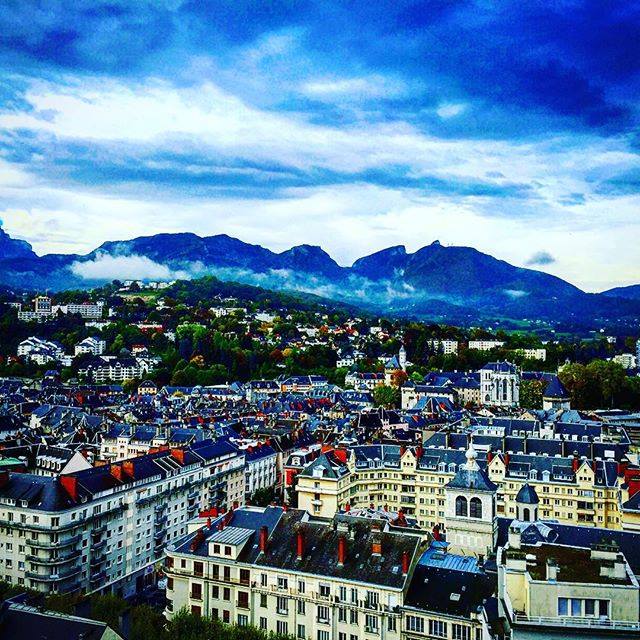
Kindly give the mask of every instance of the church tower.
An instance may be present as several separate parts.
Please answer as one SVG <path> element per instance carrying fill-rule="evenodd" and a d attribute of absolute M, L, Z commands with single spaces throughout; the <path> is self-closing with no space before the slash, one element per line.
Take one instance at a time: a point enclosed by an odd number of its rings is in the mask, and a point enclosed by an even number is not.
<path fill-rule="evenodd" d="M 451 552 L 484 558 L 491 549 L 493 542 L 493 524 L 496 511 L 496 499 L 497 487 L 489 478 L 487 474 L 478 464 L 476 451 L 471 442 L 466 453 L 466 464 L 461 465 L 455 476 L 445 487 L 445 515 L 446 537 Z"/>
<path fill-rule="evenodd" d="M 398 361 L 400 368 L 404 371 L 406 371 L 407 363 L 407 357 L 406 350 L 404 344 L 402 344 L 399 351 L 398 357 Z"/>

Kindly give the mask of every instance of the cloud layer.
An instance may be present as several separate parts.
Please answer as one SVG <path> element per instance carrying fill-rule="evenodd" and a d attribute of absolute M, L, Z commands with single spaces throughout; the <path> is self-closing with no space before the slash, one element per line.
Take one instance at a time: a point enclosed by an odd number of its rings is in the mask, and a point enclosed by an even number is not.
<path fill-rule="evenodd" d="M 38 252 L 88 252 L 105 241 L 165 231 L 223 232 L 279 250 L 304 242 L 319 243 L 344 264 L 370 251 L 401 242 L 413 250 L 438 238 L 447 243 L 468 244 L 514 263 L 540 267 L 590 290 L 637 282 L 640 264 L 635 248 L 640 237 L 637 94 L 640 89 L 640 4 L 633 2 L 587 3 L 570 0 L 560 3 L 507 1 L 493 4 L 468 0 L 352 2 L 173 2 L 50 2 L 11 3 L 0 15 L 0 62 L 7 80 L 0 92 L 0 216 L 8 233 L 29 240 Z M 127 269 L 126 264 L 82 268 Z"/>

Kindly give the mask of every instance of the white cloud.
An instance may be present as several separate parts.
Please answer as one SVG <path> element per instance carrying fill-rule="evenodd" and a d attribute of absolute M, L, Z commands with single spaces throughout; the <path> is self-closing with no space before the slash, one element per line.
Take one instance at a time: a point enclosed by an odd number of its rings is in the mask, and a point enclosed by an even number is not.
<path fill-rule="evenodd" d="M 443 119 L 447 119 L 452 118 L 462 113 L 467 109 L 467 105 L 460 103 L 443 103 L 437 108 L 436 112 L 439 117 Z"/>
<path fill-rule="evenodd" d="M 74 274 L 86 280 L 112 280 L 117 279 L 166 280 L 178 278 L 188 278 L 189 274 L 183 271 L 174 272 L 166 266 L 153 261 L 145 256 L 132 255 L 124 256 L 114 256 L 106 254 L 100 254 L 92 261 L 77 261 L 72 264 L 71 269 Z"/>
<path fill-rule="evenodd" d="M 301 89 L 304 94 L 322 100 L 331 100 L 348 98 L 363 99 L 390 98 L 406 94 L 407 88 L 404 82 L 393 78 L 377 75 L 369 76 L 345 78 L 326 78 L 307 82 L 302 85 Z"/>

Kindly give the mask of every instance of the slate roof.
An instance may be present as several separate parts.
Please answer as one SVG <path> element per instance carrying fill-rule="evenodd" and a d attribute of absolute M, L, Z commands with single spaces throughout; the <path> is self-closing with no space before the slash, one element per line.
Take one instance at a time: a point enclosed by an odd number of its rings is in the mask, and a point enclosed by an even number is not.
<path fill-rule="evenodd" d="M 523 504 L 539 504 L 539 498 L 536 491 L 534 487 L 533 487 L 527 483 L 521 487 L 516 497 L 516 502 Z"/>
<path fill-rule="evenodd" d="M 522 531 L 522 542 L 531 545 L 540 542 L 551 542 L 562 545 L 588 548 L 593 544 L 598 544 L 603 541 L 610 542 L 615 541 L 625 557 L 635 575 L 640 577 L 640 533 L 609 529 L 561 524 L 552 520 L 546 520 L 532 523 L 518 523 Z M 496 546 L 504 546 L 508 539 L 508 532 L 510 524 L 517 522 L 511 519 L 499 517 L 496 521 Z"/>
<path fill-rule="evenodd" d="M 419 564 L 415 569 L 405 600 L 405 606 L 421 610 L 468 618 L 473 613 L 483 606 L 485 600 L 492 596 L 495 590 L 493 579 L 482 573 L 447 569 L 429 565 Z"/>
<path fill-rule="evenodd" d="M 0 614 L 0 636 L 7 639 L 16 638 L 31 638 L 35 640 L 77 640 L 81 638 L 85 640 L 98 640 L 103 637 L 108 628 L 105 623 L 63 614 L 40 610 L 22 605 L 11 603 Z"/>
<path fill-rule="evenodd" d="M 399 589 L 404 587 L 406 579 L 401 570 L 402 555 L 405 550 L 411 560 L 419 549 L 420 537 L 405 534 L 374 531 L 375 522 L 362 519 L 350 519 L 346 545 L 346 559 L 343 567 L 338 566 L 337 550 L 340 531 L 330 523 L 323 521 L 304 520 L 309 517 L 301 510 L 291 510 L 284 513 L 272 535 L 278 543 L 268 547 L 267 553 L 258 557 L 254 564 L 310 574 L 329 576 L 364 583 L 381 585 Z M 297 526 L 303 526 L 306 553 L 300 562 L 296 557 Z M 372 555 L 372 544 L 374 537 L 379 537 L 382 547 L 381 556 Z"/>

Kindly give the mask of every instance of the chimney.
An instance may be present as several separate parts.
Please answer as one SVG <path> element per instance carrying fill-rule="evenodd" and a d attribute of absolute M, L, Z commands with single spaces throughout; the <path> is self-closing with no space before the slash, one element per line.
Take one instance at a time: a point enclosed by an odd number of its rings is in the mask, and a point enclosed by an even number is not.
<path fill-rule="evenodd" d="M 110 468 L 110 472 L 113 477 L 120 481 L 122 481 L 122 469 L 120 465 L 116 464 L 112 464 Z"/>
<path fill-rule="evenodd" d="M 592 469 L 595 475 L 597 472 L 597 463 L 595 459 L 593 459 L 591 463 Z"/>
<path fill-rule="evenodd" d="M 579 466 L 579 461 L 578 452 L 574 451 L 573 455 L 572 464 L 572 469 L 574 473 L 577 473 Z"/>
<path fill-rule="evenodd" d="M 421 445 L 417 447 L 415 452 L 416 458 L 419 461 L 423 453 L 423 448 Z"/>
<path fill-rule="evenodd" d="M 409 558 L 409 553 L 405 550 L 402 554 L 402 572 L 403 576 L 407 576 L 409 572 L 410 559 Z"/>
<path fill-rule="evenodd" d="M 491 462 L 493 458 L 493 450 L 491 449 L 489 449 L 487 453 L 487 464 L 488 466 Z"/>
<path fill-rule="evenodd" d="M 135 469 L 133 461 L 129 460 L 125 460 L 122 464 L 122 471 L 132 479 L 135 479 Z"/>
<path fill-rule="evenodd" d="M 505 452 L 503 458 L 504 456 L 504 463 L 506 468 L 508 468 L 510 459 L 510 456 L 508 452 Z"/>
<path fill-rule="evenodd" d="M 382 539 L 379 531 L 375 531 L 372 537 L 372 541 L 371 552 L 373 556 L 382 556 Z"/>
<path fill-rule="evenodd" d="M 338 539 L 338 566 L 343 567 L 345 562 L 346 556 L 346 539 L 344 535 L 340 535 Z"/>
<path fill-rule="evenodd" d="M 304 558 L 304 548 L 305 544 L 303 528 L 299 528 L 297 532 L 297 560 L 300 561 Z"/>
<path fill-rule="evenodd" d="M 266 554 L 268 535 L 268 530 L 267 526 L 261 526 L 259 533 L 259 549 L 261 554 Z"/>
<path fill-rule="evenodd" d="M 558 566 L 556 561 L 552 558 L 548 558 L 546 565 L 546 576 L 548 581 L 553 582 L 557 581 L 558 573 Z"/>
<path fill-rule="evenodd" d="M 349 502 L 348 501 L 345 505 L 345 512 L 350 512 L 351 507 Z"/>
<path fill-rule="evenodd" d="M 74 475 L 63 475 L 59 476 L 61 484 L 71 499 L 76 503 L 78 499 L 77 479 Z"/>
<path fill-rule="evenodd" d="M 171 449 L 171 456 L 177 460 L 181 465 L 185 464 L 184 460 L 185 456 L 185 452 L 184 449 Z"/>
<path fill-rule="evenodd" d="M 212 521 L 211 517 L 208 517 L 206 523 L 207 528 L 209 528 L 210 529 L 212 525 Z"/>
<path fill-rule="evenodd" d="M 219 514 L 219 509 L 217 505 L 214 505 L 211 510 L 211 514 L 213 518 L 217 518 Z"/>

